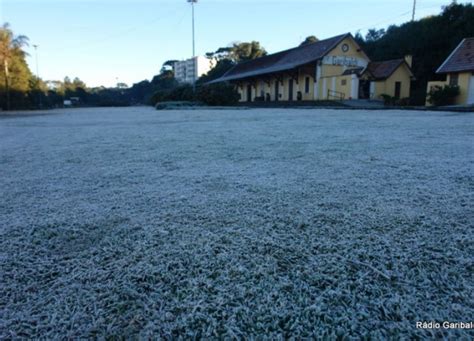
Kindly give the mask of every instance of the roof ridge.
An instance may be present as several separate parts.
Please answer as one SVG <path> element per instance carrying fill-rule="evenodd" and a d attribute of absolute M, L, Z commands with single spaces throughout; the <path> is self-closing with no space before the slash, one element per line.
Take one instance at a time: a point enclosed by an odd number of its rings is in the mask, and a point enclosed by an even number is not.
<path fill-rule="evenodd" d="M 342 39 L 342 37 L 346 37 L 346 36 L 351 34 L 349 33 L 345 33 L 321 40 L 303 45 L 301 45 L 291 48 L 277 52 L 270 54 L 267 56 L 275 55 L 279 53 L 283 53 L 298 49 L 303 48 L 310 46 L 315 46 L 313 45 L 319 44 L 338 38 Z M 264 57 L 261 57 L 254 59 L 255 60 Z"/>

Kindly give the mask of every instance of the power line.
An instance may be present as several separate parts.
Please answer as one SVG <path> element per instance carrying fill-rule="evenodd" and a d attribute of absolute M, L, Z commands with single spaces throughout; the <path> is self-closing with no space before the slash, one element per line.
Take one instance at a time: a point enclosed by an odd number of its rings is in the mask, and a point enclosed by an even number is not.
<path fill-rule="evenodd" d="M 161 20 L 176 16 L 180 11 L 175 11 L 171 14 L 165 14 L 156 18 L 145 23 L 141 23 L 140 25 L 135 25 L 117 33 L 114 33 L 97 40 L 88 42 L 80 46 L 76 46 L 64 47 L 63 45 L 62 50 L 64 51 L 70 48 L 76 50 L 80 50 L 87 49 L 91 47 L 113 41 L 116 39 L 121 38 L 125 35 L 127 35 L 145 27 L 149 26 Z"/>
<path fill-rule="evenodd" d="M 409 14 L 411 12 L 409 11 L 405 12 L 400 14 L 400 15 L 393 17 L 388 18 L 365 27 L 356 29 L 357 30 L 352 30 L 356 32 L 361 31 L 368 29 L 375 28 L 379 25 L 393 20 L 404 16 Z"/>
<path fill-rule="evenodd" d="M 414 12 L 410 11 L 407 11 L 397 16 L 388 18 L 365 27 L 356 29 L 357 30 L 345 30 L 348 31 L 352 31 L 357 32 L 369 29 L 376 28 L 378 25 L 389 22 L 393 20 L 402 17 Z M 440 5 L 436 5 L 434 6 L 432 5 L 419 7 L 418 5 L 416 6 L 417 10 L 424 9 L 438 8 L 439 6 Z"/>

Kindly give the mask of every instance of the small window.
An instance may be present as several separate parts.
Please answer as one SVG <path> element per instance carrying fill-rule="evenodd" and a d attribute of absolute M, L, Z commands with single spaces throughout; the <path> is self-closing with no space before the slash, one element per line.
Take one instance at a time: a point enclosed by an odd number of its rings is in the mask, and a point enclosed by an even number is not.
<path fill-rule="evenodd" d="M 308 93 L 309 93 L 310 89 L 310 77 L 306 77 L 305 82 L 305 92 Z"/>
<path fill-rule="evenodd" d="M 342 86 L 346 86 L 347 85 L 347 81 L 348 80 L 345 79 L 341 80 L 341 84 Z"/>
<path fill-rule="evenodd" d="M 449 83 L 451 86 L 458 85 L 459 77 L 459 75 L 457 74 L 451 74 L 450 77 L 450 81 Z"/>

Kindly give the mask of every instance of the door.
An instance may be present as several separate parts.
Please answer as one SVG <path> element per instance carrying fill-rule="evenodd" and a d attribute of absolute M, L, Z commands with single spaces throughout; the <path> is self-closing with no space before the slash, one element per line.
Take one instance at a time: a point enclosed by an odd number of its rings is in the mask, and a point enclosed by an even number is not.
<path fill-rule="evenodd" d="M 469 88 L 467 104 L 474 104 L 474 74 L 472 74 L 470 80 L 469 84 Z"/>
<path fill-rule="evenodd" d="M 252 100 L 252 92 L 251 85 L 247 85 L 247 102 L 251 102 Z"/>
<path fill-rule="evenodd" d="M 361 99 L 369 99 L 370 97 L 370 88 L 371 82 L 368 80 L 360 80 L 359 83 L 359 93 L 358 98 Z"/>
<path fill-rule="evenodd" d="M 294 83 L 293 79 L 290 79 L 289 82 L 289 88 L 288 92 L 289 90 L 288 99 L 289 101 L 293 101 L 293 81 Z"/>
<path fill-rule="evenodd" d="M 401 82 L 396 82 L 395 85 L 395 93 L 394 97 L 397 99 L 400 99 L 401 93 Z"/>
<path fill-rule="evenodd" d="M 275 101 L 278 101 L 279 99 L 279 81 L 277 81 L 279 80 L 275 81 L 274 88 Z"/>

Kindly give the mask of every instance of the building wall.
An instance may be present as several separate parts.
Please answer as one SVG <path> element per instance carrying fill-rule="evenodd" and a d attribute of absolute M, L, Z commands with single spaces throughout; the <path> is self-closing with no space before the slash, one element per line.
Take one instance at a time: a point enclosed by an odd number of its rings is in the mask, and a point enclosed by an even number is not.
<path fill-rule="evenodd" d="M 331 90 L 343 93 L 346 99 L 351 97 L 353 84 L 351 75 L 341 76 L 345 70 L 356 67 L 363 67 L 367 66 L 369 59 L 360 49 L 352 39 L 346 38 L 340 43 L 321 61 L 319 75 L 315 70 L 317 66 L 312 65 L 313 72 L 299 70 L 298 75 L 294 81 L 293 85 L 293 100 L 297 101 L 298 92 L 301 91 L 302 95 L 302 100 L 310 101 L 319 99 L 322 100 L 328 98 L 328 90 Z M 274 88 L 277 78 L 281 78 L 283 84 L 280 83 L 279 88 L 280 96 L 278 101 L 288 101 L 289 97 L 289 82 L 291 77 L 284 73 L 278 76 L 274 76 L 270 78 L 270 86 L 266 83 L 262 86 L 259 79 L 256 80 L 256 88 L 252 88 L 252 102 L 256 96 L 260 96 L 260 90 L 263 89 L 265 94 L 270 93 L 271 100 L 275 101 L 275 93 Z M 249 82 L 241 82 L 242 86 L 238 87 L 239 94 L 241 95 L 241 102 L 247 102 L 247 92 L 246 87 Z M 307 93 L 305 87 L 306 77 L 310 79 L 309 90 Z M 346 52 L 342 50 L 342 46 L 347 44 L 349 48 Z M 345 79 L 346 85 L 342 84 Z M 359 93 L 357 88 L 356 93 Z"/>
<path fill-rule="evenodd" d="M 455 104 L 461 105 L 464 104 L 468 104 L 468 97 L 470 82 L 471 77 L 472 73 L 470 72 L 463 72 L 465 73 L 460 73 L 458 77 L 458 85 L 460 89 L 460 95 L 456 97 L 455 102 Z M 449 83 L 451 74 L 448 78 L 448 85 Z"/>
<path fill-rule="evenodd" d="M 301 91 L 302 99 L 308 101 L 316 100 L 337 99 L 342 95 L 346 99 L 357 99 L 359 95 L 359 79 L 354 75 L 341 75 L 348 69 L 359 67 L 366 67 L 370 60 L 351 38 L 346 38 L 333 49 L 320 61 L 316 62 L 308 67 L 303 67 L 299 69 L 293 84 L 293 100 L 297 101 L 299 91 Z M 371 88 L 371 96 L 377 100 L 381 94 L 395 95 L 395 82 L 401 82 L 401 98 L 405 98 L 410 96 L 411 73 L 404 63 L 385 81 L 374 82 Z M 289 82 L 292 76 L 287 73 L 282 74 L 264 77 L 268 80 L 262 83 L 261 79 L 252 80 L 252 101 L 261 94 L 262 89 L 265 97 L 269 92 L 271 100 L 275 102 L 275 83 L 280 79 L 279 89 L 280 93 L 279 101 L 289 101 Z M 241 102 L 247 102 L 247 87 L 248 81 L 239 82 L 238 90 L 241 96 Z M 308 93 L 305 88 L 306 76 L 311 80 Z M 328 98 L 329 90 L 334 92 Z M 344 45 L 348 46 L 348 50 L 343 50 Z"/>
<path fill-rule="evenodd" d="M 298 87 L 302 94 L 302 100 L 314 100 L 314 75 L 306 73 L 300 73 L 299 77 L 298 78 Z M 306 78 L 310 79 L 309 80 L 309 90 L 310 91 L 306 92 Z"/>
<path fill-rule="evenodd" d="M 290 79 L 292 79 L 289 75 L 285 75 L 284 77 L 283 75 L 282 100 L 284 101 L 288 101 L 289 99 L 289 87 Z M 293 102 L 294 101 L 298 100 L 297 99 L 296 95 L 298 86 L 295 79 L 293 77 Z"/>
<path fill-rule="evenodd" d="M 353 84 L 351 75 L 342 76 L 345 70 L 360 67 L 366 67 L 370 60 L 365 54 L 351 38 L 346 38 L 341 42 L 324 57 L 321 63 L 321 78 L 317 79 L 316 92 L 316 97 L 321 100 L 328 99 L 328 90 L 330 90 L 343 93 L 346 99 L 351 98 L 353 93 L 352 89 L 353 85 L 358 86 L 358 82 Z M 343 47 L 345 44 L 350 48 L 346 51 L 343 51 Z M 346 85 L 342 85 L 344 79 L 346 81 Z M 358 94 L 358 88 L 356 92 Z"/>
<path fill-rule="evenodd" d="M 308 101 L 317 100 L 333 100 L 343 96 L 344 99 L 354 99 L 358 98 L 359 86 L 358 78 L 355 83 L 352 78 L 357 78 L 355 75 L 338 75 L 335 73 L 331 76 L 321 77 L 317 83 L 314 83 L 314 78 L 312 74 L 300 72 L 297 78 L 293 82 L 293 100 L 297 101 L 298 92 L 301 91 L 302 96 L 302 100 Z M 275 101 L 275 94 L 274 87 L 279 78 L 283 83 L 279 83 L 279 101 L 288 101 L 289 97 L 289 84 L 291 77 L 288 75 L 272 76 L 269 81 L 262 81 L 258 79 L 251 82 L 242 82 L 237 89 L 241 97 L 241 102 L 247 102 L 247 85 L 252 83 L 252 102 L 256 97 L 260 96 L 263 89 L 264 99 L 269 92 L 271 101 Z M 411 80 L 409 71 L 403 64 L 393 75 L 386 80 L 373 82 L 371 89 L 371 98 L 376 99 L 381 99 L 380 95 L 385 94 L 389 95 L 393 97 L 395 94 L 395 82 L 401 82 L 401 89 L 400 98 L 406 98 L 410 96 L 410 88 Z M 333 66 L 328 67 L 322 66 L 322 72 L 335 72 Z M 305 87 L 306 77 L 309 78 L 309 90 L 307 93 Z M 318 98 L 315 97 L 315 87 L 318 93 Z M 459 80 L 460 84 L 462 80 L 460 76 Z"/>
<path fill-rule="evenodd" d="M 278 101 L 289 101 L 289 87 L 290 79 L 293 79 L 293 101 L 298 101 L 298 92 L 301 91 L 302 95 L 302 100 L 314 100 L 314 79 L 313 75 L 306 72 L 301 72 L 294 78 L 285 74 L 276 75 L 272 76 L 268 76 L 264 79 L 258 79 L 250 81 L 243 81 L 236 84 L 236 88 L 240 96 L 240 102 L 247 102 L 247 87 L 250 83 L 252 87 L 252 103 L 258 97 L 262 96 L 262 90 L 265 100 L 268 93 L 272 102 L 275 101 L 275 83 L 278 83 L 279 87 L 279 94 Z M 306 77 L 309 77 L 309 90 L 307 93 L 305 87 Z"/>
<path fill-rule="evenodd" d="M 470 86 L 474 86 L 474 84 L 471 85 L 470 82 L 472 74 L 471 72 L 464 72 L 458 74 L 458 85 L 460 89 L 460 95 L 455 98 L 454 105 L 464 105 L 468 104 L 468 99 Z M 439 86 L 443 87 L 446 85 L 450 84 L 452 75 L 448 74 L 446 81 L 440 81 L 428 82 L 427 89 L 427 94 L 431 89 L 432 87 Z M 428 102 L 427 98 L 426 103 L 427 106 L 431 106 L 432 104 Z"/>
<path fill-rule="evenodd" d="M 335 91 L 337 92 L 336 96 L 340 94 L 344 96 L 344 99 L 348 99 L 352 97 L 351 95 L 352 93 L 352 75 L 346 75 L 344 76 L 340 76 L 336 78 L 336 89 Z"/>
<path fill-rule="evenodd" d="M 388 84 L 384 81 L 374 81 L 374 91 L 371 95 L 373 100 L 374 99 L 380 99 L 380 95 L 385 94 L 389 95 L 388 94 L 385 85 Z M 395 95 L 395 91 L 394 89 L 394 93 Z M 392 96 L 391 94 L 390 96 Z"/>
<path fill-rule="evenodd" d="M 402 64 L 389 78 L 383 81 L 375 81 L 375 90 L 373 96 L 374 99 L 380 99 L 380 95 L 386 94 L 391 96 L 395 96 L 395 86 L 396 82 L 401 82 L 401 87 L 400 98 L 406 98 L 410 97 L 410 92 L 411 80 L 410 73 L 406 65 Z"/>

